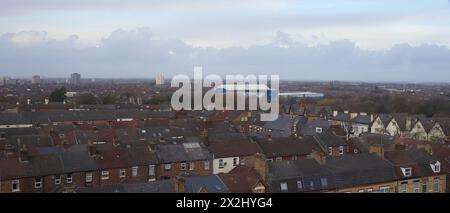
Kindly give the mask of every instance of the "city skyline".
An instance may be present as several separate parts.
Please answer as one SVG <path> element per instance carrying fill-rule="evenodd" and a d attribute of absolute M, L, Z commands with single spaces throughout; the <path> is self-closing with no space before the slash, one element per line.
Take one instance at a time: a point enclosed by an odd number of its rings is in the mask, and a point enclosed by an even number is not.
<path fill-rule="evenodd" d="M 0 75 L 24 78 L 36 74 L 46 77 L 65 77 L 74 72 L 82 73 L 87 78 L 145 78 L 162 72 L 168 77 L 178 74 L 190 73 L 193 66 L 203 65 L 207 74 L 280 74 L 281 79 L 324 81 L 334 80 L 349 81 L 450 82 L 450 26 L 450 5 L 447 0 L 423 1 L 356 1 L 352 0 L 338 1 L 288 1 L 228 1 L 216 5 L 204 0 L 198 0 L 188 3 L 177 1 L 132 1 L 124 5 L 117 1 L 66 1 L 49 4 L 48 0 L 31 1 L 23 0 L 3 3 L 0 13 Z"/>

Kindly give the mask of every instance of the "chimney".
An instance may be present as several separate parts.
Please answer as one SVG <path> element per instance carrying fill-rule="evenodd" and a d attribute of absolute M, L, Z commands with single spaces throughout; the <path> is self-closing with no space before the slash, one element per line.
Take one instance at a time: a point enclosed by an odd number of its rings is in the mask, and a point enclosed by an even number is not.
<path fill-rule="evenodd" d="M 357 117 L 358 115 L 358 113 L 350 113 L 350 119 L 353 119 Z"/>
<path fill-rule="evenodd" d="M 45 105 L 48 105 L 49 103 L 49 99 L 47 98 L 46 97 L 44 101 Z"/>
<path fill-rule="evenodd" d="M 407 116 L 406 121 L 406 130 L 409 131 L 411 130 L 412 126 L 412 120 L 411 116 Z"/>
<path fill-rule="evenodd" d="M 27 163 L 29 161 L 28 156 L 28 149 L 26 145 L 27 144 L 24 144 L 20 147 L 19 162 L 23 163 Z"/>
<path fill-rule="evenodd" d="M 254 156 L 253 168 L 260 176 L 263 181 L 266 181 L 268 177 L 268 163 L 266 160 L 264 155 L 259 153 L 256 153 Z"/>
<path fill-rule="evenodd" d="M 373 122 L 374 120 L 374 115 L 372 113 L 370 116 L 370 121 Z"/>
<path fill-rule="evenodd" d="M 344 110 L 345 115 L 346 114 L 349 114 L 349 111 L 348 110 Z"/>
<path fill-rule="evenodd" d="M 338 114 L 338 110 L 333 110 L 333 117 L 336 117 Z"/>
<path fill-rule="evenodd" d="M 31 103 L 31 99 L 27 99 L 27 105 L 30 105 Z"/>
<path fill-rule="evenodd" d="M 361 112 L 358 114 L 365 116 L 369 115 L 365 112 Z"/>
<path fill-rule="evenodd" d="M 97 151 L 95 147 L 92 142 L 93 141 L 88 141 L 87 146 L 88 144 L 88 152 L 91 157 L 93 157 L 97 155 Z"/>
<path fill-rule="evenodd" d="M 185 193 L 185 179 L 182 177 L 176 177 L 175 182 L 175 192 L 178 193 Z"/>

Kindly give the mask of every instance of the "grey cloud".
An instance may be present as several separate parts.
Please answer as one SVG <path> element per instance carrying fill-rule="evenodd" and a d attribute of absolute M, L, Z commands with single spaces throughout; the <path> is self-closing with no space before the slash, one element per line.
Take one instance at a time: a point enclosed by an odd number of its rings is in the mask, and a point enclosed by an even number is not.
<path fill-rule="evenodd" d="M 202 10 L 206 9 L 210 10 L 225 9 L 240 7 L 254 8 L 257 7 L 271 7 L 275 5 L 280 5 L 287 0 L 233 0 L 221 1 L 199 0 L 182 1 L 174 0 L 129 0 L 125 1 L 121 0 L 2 0 L 0 4 L 0 15 L 5 14 L 32 13 L 54 11 L 68 11 L 91 10 L 112 10 L 123 11 L 124 9 L 133 10 L 158 10 L 162 9 L 173 10 Z"/>
<path fill-rule="evenodd" d="M 48 77 L 66 77 L 72 72 L 78 72 L 87 77 L 127 77 L 150 78 L 163 71 L 168 77 L 177 74 L 192 74 L 194 65 L 203 65 L 205 74 L 280 74 L 281 79 L 312 80 L 410 81 L 429 81 L 450 82 L 450 51 L 447 47 L 425 44 L 418 46 L 412 46 L 408 44 L 399 44 L 386 51 L 371 51 L 360 48 L 353 42 L 349 40 L 341 40 L 312 47 L 300 42 L 293 41 L 290 35 L 282 32 L 275 33 L 274 41 L 264 45 L 255 45 L 247 48 L 239 47 L 218 49 L 214 48 L 199 48 L 190 46 L 179 40 L 167 40 L 158 38 L 153 32 L 146 28 L 130 30 L 116 30 L 107 37 L 103 39 L 98 47 L 79 48 L 77 44 L 78 39 L 75 35 L 63 40 L 55 40 L 48 37 L 45 32 L 25 32 L 4 34 L 0 36 L 0 75 L 27 77 L 36 74 Z M 40 39 L 35 42 L 23 44 L 13 39 L 19 35 L 31 39 L 35 37 Z M 281 43 L 290 45 L 287 47 L 278 45 Z"/>

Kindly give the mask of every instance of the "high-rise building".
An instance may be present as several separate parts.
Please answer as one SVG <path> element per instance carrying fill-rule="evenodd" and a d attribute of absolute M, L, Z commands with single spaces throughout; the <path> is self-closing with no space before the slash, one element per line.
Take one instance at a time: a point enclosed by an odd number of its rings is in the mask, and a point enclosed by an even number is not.
<path fill-rule="evenodd" d="M 70 84 L 77 85 L 79 85 L 81 82 L 81 75 L 78 73 L 72 73 L 70 77 Z"/>
<path fill-rule="evenodd" d="M 161 73 L 162 74 L 158 74 L 155 79 L 156 86 L 157 85 L 164 85 L 164 81 L 165 82 L 163 74 Z"/>
<path fill-rule="evenodd" d="M 31 80 L 32 84 L 40 84 L 41 79 L 39 75 L 33 75 Z"/>
<path fill-rule="evenodd" d="M 6 85 L 6 78 L 4 76 L 0 76 L 0 86 L 2 86 Z"/>

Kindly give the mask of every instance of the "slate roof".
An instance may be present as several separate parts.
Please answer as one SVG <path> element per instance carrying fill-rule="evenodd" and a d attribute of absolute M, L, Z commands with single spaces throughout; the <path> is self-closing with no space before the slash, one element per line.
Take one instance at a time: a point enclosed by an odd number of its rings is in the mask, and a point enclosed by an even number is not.
<path fill-rule="evenodd" d="M 210 139 L 209 138 L 208 149 L 212 155 L 213 154 L 215 158 L 238 157 L 237 156 L 243 157 L 244 156 L 251 156 L 257 153 L 262 153 L 261 149 L 256 142 L 253 141 L 249 138 L 239 134 L 236 134 L 227 136 L 228 135 L 222 135 L 227 138 L 224 138 L 214 137 Z"/>
<path fill-rule="evenodd" d="M 230 192 L 235 193 L 251 193 L 253 192 L 252 187 L 256 185 L 257 183 L 261 181 L 261 179 L 258 173 L 254 170 L 248 167 L 244 166 L 238 166 L 228 173 L 222 173 L 218 175 L 222 181 L 228 188 Z"/>
<path fill-rule="evenodd" d="M 347 145 L 345 141 L 331 132 L 327 131 L 327 132 L 320 133 L 313 136 L 316 141 L 323 147 L 325 148 L 330 147 L 345 146 Z"/>
<path fill-rule="evenodd" d="M 335 157 L 328 157 L 326 165 L 327 169 L 331 172 L 334 178 L 335 183 L 334 183 L 337 188 L 343 188 L 355 186 L 366 185 L 391 181 L 395 180 L 397 177 L 393 166 L 387 161 L 380 159 L 376 154 L 370 153 L 363 153 L 365 154 L 346 155 Z"/>
<path fill-rule="evenodd" d="M 269 177 L 272 192 L 281 192 L 280 183 L 286 183 L 288 188 L 288 192 L 310 192 L 315 191 L 339 189 L 385 182 L 396 180 L 397 177 L 393 166 L 388 162 L 380 158 L 375 154 L 370 154 L 345 155 L 336 157 L 328 157 L 326 164 L 322 165 L 311 159 L 294 161 L 273 162 L 269 164 L 270 172 Z M 298 182 L 301 182 L 301 188 L 298 188 Z"/>
<path fill-rule="evenodd" d="M 188 193 L 197 193 L 201 192 L 202 189 L 206 189 L 208 193 L 228 193 L 229 191 L 228 187 L 227 187 L 217 175 L 213 175 L 209 176 L 197 176 L 189 177 L 185 179 L 185 192 Z"/>
<path fill-rule="evenodd" d="M 156 147 L 156 151 L 158 159 L 161 163 L 170 163 L 177 162 L 190 161 L 207 160 L 212 158 L 212 156 L 208 150 L 202 144 L 198 143 L 187 143 L 183 144 L 179 144 L 157 145 Z"/>
<path fill-rule="evenodd" d="M 80 188 L 75 191 L 78 193 L 175 193 L 175 181 L 172 179 L 168 179 L 166 180 L 161 180 L 149 182 L 141 183 L 125 183 L 116 185 L 108 186 L 102 186 L 90 188 Z"/>
<path fill-rule="evenodd" d="M 372 122 L 371 120 L 371 116 L 367 115 L 358 115 L 358 116 L 352 119 L 351 118 L 351 122 L 362 124 L 367 124 L 367 125 L 371 123 Z"/>
<path fill-rule="evenodd" d="M 15 114 L 8 114 L 0 113 L 0 120 L 4 121 L 3 123 L 7 125 L 10 124 L 21 124 L 44 123 L 60 122 L 81 121 L 114 120 L 128 118 L 142 119 L 151 118 L 174 118 L 174 112 L 162 111 L 134 110 L 136 109 L 121 109 L 117 110 L 94 110 L 58 111 L 36 112 L 23 112 Z"/>
<path fill-rule="evenodd" d="M 275 138 L 269 141 L 269 140 L 261 138 L 257 139 L 257 143 L 261 148 L 265 156 L 270 158 L 277 157 L 296 155 L 306 155 L 311 153 L 313 148 L 309 143 L 304 143 L 299 139 L 292 137 L 287 138 Z"/>
<path fill-rule="evenodd" d="M 316 134 L 316 128 L 320 127 L 324 131 L 330 129 L 331 125 L 329 121 L 321 119 L 317 119 L 313 121 L 309 121 L 306 123 L 302 124 L 298 124 L 297 127 L 299 133 L 304 136 L 311 136 L 315 134 Z"/>

